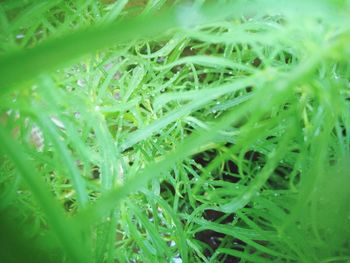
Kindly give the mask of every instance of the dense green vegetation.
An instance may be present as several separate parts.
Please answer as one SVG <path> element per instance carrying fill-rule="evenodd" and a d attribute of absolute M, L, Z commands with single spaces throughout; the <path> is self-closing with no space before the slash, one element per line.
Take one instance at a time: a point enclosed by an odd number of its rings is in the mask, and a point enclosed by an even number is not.
<path fill-rule="evenodd" d="M 50 1 L 9 0 L 0 2 L 0 249 L 2 262 L 322 262 L 350 262 L 350 2 L 345 0 L 330 1 L 274 1 L 270 0 L 212 1 L 123 0 L 113 1 L 54 0 Z"/>

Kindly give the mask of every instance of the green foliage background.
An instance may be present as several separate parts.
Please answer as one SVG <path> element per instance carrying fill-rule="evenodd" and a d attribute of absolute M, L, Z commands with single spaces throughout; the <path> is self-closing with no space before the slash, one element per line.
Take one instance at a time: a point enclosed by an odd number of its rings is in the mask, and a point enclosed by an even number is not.
<path fill-rule="evenodd" d="M 168 1 L 164 0 L 136 1 L 65 1 L 61 0 L 43 1 L 16 0 L 0 2 L 0 204 L 1 222 L 0 247 L 2 262 L 322 262 L 350 262 L 350 246 L 350 135 L 350 1 L 273 1 L 269 0 L 241 1 Z"/>

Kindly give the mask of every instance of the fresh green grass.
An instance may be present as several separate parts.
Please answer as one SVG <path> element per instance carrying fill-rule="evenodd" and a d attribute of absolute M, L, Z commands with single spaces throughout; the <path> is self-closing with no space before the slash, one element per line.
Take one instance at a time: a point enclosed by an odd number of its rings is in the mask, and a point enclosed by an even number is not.
<path fill-rule="evenodd" d="M 350 2 L 345 0 L 331 1 L 276 1 L 268 0 L 246 1 L 169 1 L 163 0 L 141 1 L 35 1 L 13 0 L 0 3 L 0 204 L 1 222 L 0 249 L 3 262 L 322 262 L 350 262 L 350 256 L 350 104 Z"/>

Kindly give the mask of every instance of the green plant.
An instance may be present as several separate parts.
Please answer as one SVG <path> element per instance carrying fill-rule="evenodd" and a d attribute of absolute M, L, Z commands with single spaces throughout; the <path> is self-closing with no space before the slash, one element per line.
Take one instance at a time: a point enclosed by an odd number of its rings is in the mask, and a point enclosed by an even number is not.
<path fill-rule="evenodd" d="M 1 178 L 1 253 L 6 262 L 268 262 L 348 262 L 350 257 L 349 146 L 350 116 L 349 112 L 350 84 L 350 5 L 349 1 L 202 1 L 187 2 L 158 0 L 150 1 L 16 1 L 3 1 L 0 5 L 0 128 Z"/>

